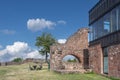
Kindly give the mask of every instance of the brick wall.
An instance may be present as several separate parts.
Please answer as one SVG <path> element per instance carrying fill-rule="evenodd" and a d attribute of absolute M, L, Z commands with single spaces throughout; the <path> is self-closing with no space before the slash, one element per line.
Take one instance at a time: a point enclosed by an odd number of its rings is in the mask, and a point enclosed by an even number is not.
<path fill-rule="evenodd" d="M 108 48 L 108 76 L 116 77 L 120 78 L 120 44 L 115 45 L 110 46 L 106 47 Z M 96 73 L 100 74 L 104 74 L 103 71 L 103 53 L 102 49 L 101 44 L 95 44 L 97 45 L 93 45 L 89 47 L 89 65 L 92 70 Z"/>
<path fill-rule="evenodd" d="M 102 73 L 101 68 L 102 70 L 102 49 L 100 44 L 95 44 L 97 45 L 91 46 L 89 48 L 89 65 L 92 70 L 96 73 Z"/>
<path fill-rule="evenodd" d="M 88 64 L 89 64 L 89 68 L 93 70 L 94 72 L 99 74 L 103 74 L 103 49 L 104 49 L 101 45 L 100 43 L 97 43 L 93 45 L 90 45 L 88 48 L 88 29 L 83 28 L 83 29 L 78 30 L 76 33 L 69 37 L 66 43 L 64 44 L 58 44 L 51 46 L 50 59 L 51 70 L 61 69 L 65 69 L 66 66 L 66 69 L 70 69 L 72 68 L 76 65 L 77 68 L 78 68 L 78 65 L 83 68 L 88 68 Z M 110 46 L 106 47 L 108 50 L 108 76 L 119 77 L 120 79 L 120 44 L 114 45 L 112 43 L 112 46 L 108 45 Z M 77 57 L 80 62 L 79 64 L 66 64 L 62 63 L 62 58 L 66 56 L 67 55 L 72 55 L 76 57 Z"/>
<path fill-rule="evenodd" d="M 82 70 L 84 67 L 84 65 L 89 66 L 83 62 L 88 58 L 84 58 L 87 56 L 84 56 L 84 52 L 86 53 L 85 49 L 86 51 L 88 48 L 88 30 L 87 28 L 83 28 L 81 29 L 80 29 L 74 34 L 68 38 L 66 43 L 64 44 L 56 44 L 52 46 L 51 47 L 50 58 L 50 62 L 51 70 L 62 69 L 64 68 L 64 66 L 62 62 L 62 60 L 65 56 L 69 55 L 73 55 L 74 56 L 80 61 L 79 65 L 82 66 Z"/>
<path fill-rule="evenodd" d="M 119 77 L 120 79 L 120 44 L 116 45 L 114 45 L 109 47 L 108 49 L 109 55 L 109 76 Z"/>
<path fill-rule="evenodd" d="M 64 65 L 66 70 L 79 70 L 83 67 L 77 62 L 63 62 L 63 66 Z"/>

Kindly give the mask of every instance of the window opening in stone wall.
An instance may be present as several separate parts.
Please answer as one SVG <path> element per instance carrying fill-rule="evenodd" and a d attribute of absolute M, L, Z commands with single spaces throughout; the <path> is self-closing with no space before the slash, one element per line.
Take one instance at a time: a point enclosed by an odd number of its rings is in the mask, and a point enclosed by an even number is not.
<path fill-rule="evenodd" d="M 66 55 L 63 59 L 62 61 L 65 62 L 79 62 L 79 61 L 75 56 L 71 55 Z"/>
<path fill-rule="evenodd" d="M 62 66 L 63 65 L 65 70 L 78 70 L 83 68 L 81 62 L 76 56 L 72 55 L 67 55 L 63 58 L 62 62 Z"/>
<path fill-rule="evenodd" d="M 104 48 L 103 51 L 103 70 L 104 74 L 108 74 L 108 48 Z"/>

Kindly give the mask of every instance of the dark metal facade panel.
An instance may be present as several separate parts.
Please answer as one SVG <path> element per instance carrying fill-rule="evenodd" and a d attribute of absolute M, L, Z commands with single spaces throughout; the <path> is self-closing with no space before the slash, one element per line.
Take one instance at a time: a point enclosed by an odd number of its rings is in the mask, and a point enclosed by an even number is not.
<path fill-rule="evenodd" d="M 92 46 L 100 43 L 102 47 L 105 47 L 110 46 L 114 44 L 119 44 L 120 42 L 120 30 L 115 32 L 114 32 L 102 37 L 90 42 L 89 45 Z"/>
<path fill-rule="evenodd" d="M 120 4 L 120 0 L 100 0 L 89 12 L 89 25 L 90 25 L 99 19 L 107 13 Z"/>

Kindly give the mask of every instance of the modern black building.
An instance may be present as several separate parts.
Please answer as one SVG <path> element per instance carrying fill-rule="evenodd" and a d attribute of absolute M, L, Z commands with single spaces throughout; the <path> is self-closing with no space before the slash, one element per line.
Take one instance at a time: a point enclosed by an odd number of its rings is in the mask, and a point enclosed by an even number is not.
<path fill-rule="evenodd" d="M 120 0 L 100 0 L 89 12 L 89 25 L 91 30 L 90 33 L 90 41 L 93 41 L 102 37 L 110 34 L 120 30 Z M 103 45 L 106 46 L 108 45 Z"/>
<path fill-rule="evenodd" d="M 89 37 L 90 43 L 89 41 L 90 53 L 92 59 L 93 57 L 94 61 L 96 60 L 96 62 L 92 62 L 93 60 L 91 59 L 90 66 L 95 72 L 103 74 L 107 74 L 111 76 L 118 77 L 120 77 L 120 45 L 120 0 L 99 0 L 99 1 L 89 12 L 89 22 L 90 30 Z M 97 60 L 98 59 L 94 57 L 98 57 L 99 60 Z M 97 68 L 96 66 L 98 66 L 98 70 Z M 101 64 L 96 64 L 99 63 Z"/>

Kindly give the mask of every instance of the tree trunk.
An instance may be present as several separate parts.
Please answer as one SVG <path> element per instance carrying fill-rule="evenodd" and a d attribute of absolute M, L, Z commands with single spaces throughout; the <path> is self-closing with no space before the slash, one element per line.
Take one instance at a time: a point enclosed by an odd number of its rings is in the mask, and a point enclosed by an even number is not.
<path fill-rule="evenodd" d="M 46 53 L 45 62 L 48 63 L 47 56 L 48 58 L 47 51 Z"/>

